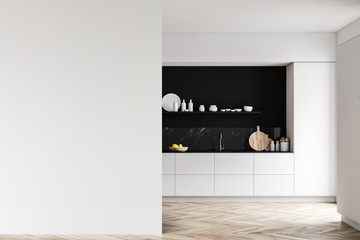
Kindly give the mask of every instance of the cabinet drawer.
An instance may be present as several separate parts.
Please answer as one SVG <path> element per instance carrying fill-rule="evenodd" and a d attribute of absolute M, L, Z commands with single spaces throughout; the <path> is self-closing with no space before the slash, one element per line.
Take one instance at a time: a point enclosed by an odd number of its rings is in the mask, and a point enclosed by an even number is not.
<path fill-rule="evenodd" d="M 253 196 L 253 175 L 216 175 L 215 178 L 215 196 Z"/>
<path fill-rule="evenodd" d="M 163 153 L 162 156 L 162 174 L 175 174 L 175 153 Z"/>
<path fill-rule="evenodd" d="M 214 174 L 214 154 L 206 154 L 188 153 L 190 154 L 182 153 L 184 154 L 178 153 L 180 154 L 176 154 L 176 174 Z"/>
<path fill-rule="evenodd" d="M 255 174 L 293 174 L 294 172 L 294 156 L 292 153 L 286 154 L 288 153 L 270 153 L 268 154 L 264 153 L 260 153 L 258 154 L 254 154 L 254 169 Z"/>
<path fill-rule="evenodd" d="M 227 153 L 218 153 L 220 154 L 215 154 L 215 174 L 253 174 L 253 154 L 245 154 L 233 153 L 235 154 Z"/>
<path fill-rule="evenodd" d="M 214 175 L 176 175 L 176 196 L 214 196 Z"/>
<path fill-rule="evenodd" d="M 163 175 L 162 178 L 162 195 L 165 196 L 174 196 L 175 194 L 175 175 Z"/>
<path fill-rule="evenodd" d="M 255 175 L 254 180 L 254 195 L 257 196 L 290 196 L 294 195 L 294 176 L 292 175 Z"/>

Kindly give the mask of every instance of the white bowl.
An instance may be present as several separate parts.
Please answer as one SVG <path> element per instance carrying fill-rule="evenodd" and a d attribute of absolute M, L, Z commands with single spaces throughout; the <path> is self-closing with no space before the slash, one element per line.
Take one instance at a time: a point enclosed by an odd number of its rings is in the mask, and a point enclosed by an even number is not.
<path fill-rule="evenodd" d="M 235 109 L 236 112 L 241 112 L 243 110 L 241 109 Z"/>
<path fill-rule="evenodd" d="M 221 112 L 225 112 L 227 110 L 225 109 L 221 109 Z"/>
<path fill-rule="evenodd" d="M 235 112 L 235 109 L 232 109 L 231 112 Z"/>
<path fill-rule="evenodd" d="M 244 111 L 249 112 L 251 112 L 253 110 L 253 106 L 244 106 Z"/>
<path fill-rule="evenodd" d="M 231 111 L 231 109 L 226 109 L 227 112 Z"/>

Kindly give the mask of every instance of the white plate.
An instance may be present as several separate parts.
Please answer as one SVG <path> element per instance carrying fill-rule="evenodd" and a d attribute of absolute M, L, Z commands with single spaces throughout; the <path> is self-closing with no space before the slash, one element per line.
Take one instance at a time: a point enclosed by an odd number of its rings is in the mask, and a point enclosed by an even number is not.
<path fill-rule="evenodd" d="M 180 108 L 181 102 L 180 97 L 177 95 L 173 93 L 168 93 L 170 94 L 166 94 L 162 99 L 162 106 L 164 109 L 165 110 L 169 112 L 173 112 L 173 104 L 175 100 L 178 102 L 178 108 Z"/>

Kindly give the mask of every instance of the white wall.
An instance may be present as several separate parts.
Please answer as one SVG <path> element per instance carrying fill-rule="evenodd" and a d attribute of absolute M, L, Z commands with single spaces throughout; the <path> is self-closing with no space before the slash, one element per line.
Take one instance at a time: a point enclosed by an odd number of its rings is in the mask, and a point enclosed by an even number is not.
<path fill-rule="evenodd" d="M 161 234 L 161 113 L 159 107 L 161 103 L 161 0 L 0 0 L 0 201 L 0 234 L 15 233 L 134 233 Z"/>
<path fill-rule="evenodd" d="M 163 33 L 163 61 L 167 66 L 173 62 L 177 63 L 204 62 L 208 64 L 214 62 L 229 65 L 236 63 L 243 65 L 258 65 L 259 62 L 268 65 L 272 63 L 309 62 L 318 62 L 335 61 L 335 54 L 336 38 L 335 33 Z"/>
<path fill-rule="evenodd" d="M 339 32 L 338 36 L 342 38 L 345 32 L 353 32 L 345 39 L 343 38 L 337 49 L 337 137 L 337 193 L 338 211 L 343 215 L 342 220 L 360 230 L 360 192 L 359 188 L 360 182 L 360 158 L 359 145 L 360 125 L 359 121 L 360 117 L 360 83 L 359 79 L 360 73 L 360 27 L 355 32 L 354 25 L 359 25 L 360 21 L 352 24 Z"/>

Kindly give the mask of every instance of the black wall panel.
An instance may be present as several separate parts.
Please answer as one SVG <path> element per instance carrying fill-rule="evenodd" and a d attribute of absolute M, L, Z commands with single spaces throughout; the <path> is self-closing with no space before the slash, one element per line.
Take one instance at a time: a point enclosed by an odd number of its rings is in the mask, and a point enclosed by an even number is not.
<path fill-rule="evenodd" d="M 213 67 L 193 67 L 185 66 L 181 67 L 167 66 L 163 68 L 162 90 L 163 96 L 168 93 L 174 93 L 187 102 L 192 99 L 194 106 L 194 111 L 198 111 L 200 104 L 205 105 L 207 112 L 210 105 L 217 105 L 218 109 L 227 108 L 241 108 L 245 105 L 255 106 L 253 111 L 262 112 L 258 114 L 235 114 L 227 113 L 191 114 L 163 113 L 163 152 L 168 151 L 168 147 L 173 143 L 180 143 L 189 147 L 189 151 L 217 151 L 219 132 L 224 135 L 225 151 L 251 151 L 248 141 L 250 134 L 256 130 L 256 125 L 260 125 L 263 132 L 267 133 L 271 138 L 276 139 L 286 135 L 286 67 Z"/>
<path fill-rule="evenodd" d="M 187 67 L 178 67 L 168 66 L 163 68 L 162 92 L 163 96 L 168 93 L 174 93 L 178 95 L 188 103 L 191 98 L 194 104 L 194 110 L 197 112 L 200 104 L 205 105 L 207 112 L 210 105 L 217 105 L 219 109 L 224 108 L 241 108 L 245 105 L 250 105 L 254 106 L 254 111 L 261 111 L 262 115 L 246 116 L 242 115 L 224 116 L 211 116 L 206 115 L 202 116 L 183 116 L 163 115 L 163 127 L 209 127 L 213 126 L 220 127 L 232 127 L 251 126 L 259 124 L 268 127 L 286 127 L 286 67 Z"/>

